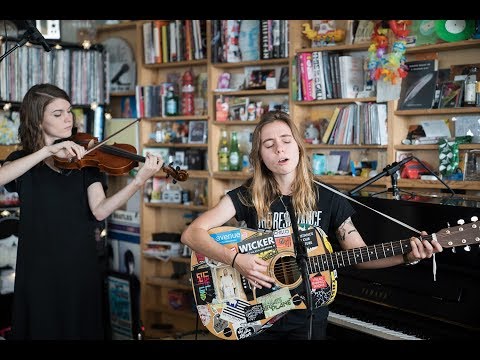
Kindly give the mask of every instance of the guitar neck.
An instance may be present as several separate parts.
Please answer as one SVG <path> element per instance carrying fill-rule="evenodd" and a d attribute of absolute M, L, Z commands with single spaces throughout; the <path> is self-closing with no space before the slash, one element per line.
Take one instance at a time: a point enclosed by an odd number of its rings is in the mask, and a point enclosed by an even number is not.
<path fill-rule="evenodd" d="M 400 240 L 400 241 L 385 243 L 335 252 L 314 256 L 308 258 L 308 267 L 309 273 L 316 273 L 328 270 L 332 270 L 357 264 L 394 256 L 406 253 L 410 251 L 410 240 Z M 429 237 L 421 237 L 423 239 Z"/>

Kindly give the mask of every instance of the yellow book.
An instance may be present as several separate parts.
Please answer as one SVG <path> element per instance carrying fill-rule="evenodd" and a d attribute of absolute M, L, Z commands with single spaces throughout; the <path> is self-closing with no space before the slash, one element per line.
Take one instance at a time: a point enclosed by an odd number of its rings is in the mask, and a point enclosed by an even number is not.
<path fill-rule="evenodd" d="M 167 25 L 162 25 L 161 30 L 162 51 L 163 64 L 169 62 L 169 53 L 168 48 L 169 50 L 168 39 L 168 30 Z"/>
<path fill-rule="evenodd" d="M 328 125 L 323 135 L 322 139 L 322 143 L 326 144 L 328 141 L 333 129 L 339 113 L 340 111 L 340 107 L 336 107 L 333 112 Z"/>

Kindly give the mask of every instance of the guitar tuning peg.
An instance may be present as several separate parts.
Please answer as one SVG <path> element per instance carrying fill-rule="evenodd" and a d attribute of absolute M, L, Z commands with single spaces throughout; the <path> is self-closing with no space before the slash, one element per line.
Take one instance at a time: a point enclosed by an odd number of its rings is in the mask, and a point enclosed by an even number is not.
<path fill-rule="evenodd" d="M 476 216 L 472 216 L 471 219 L 472 222 L 474 222 L 478 221 L 478 217 Z"/>
<path fill-rule="evenodd" d="M 456 253 L 455 247 L 454 247 L 450 250 L 452 250 L 452 253 Z"/>
<path fill-rule="evenodd" d="M 457 222 L 458 225 L 464 225 L 465 223 L 466 222 L 462 219 L 459 219 Z"/>
<path fill-rule="evenodd" d="M 468 245 L 467 244 L 464 248 L 465 251 L 469 252 L 471 249 L 472 248 Z"/>

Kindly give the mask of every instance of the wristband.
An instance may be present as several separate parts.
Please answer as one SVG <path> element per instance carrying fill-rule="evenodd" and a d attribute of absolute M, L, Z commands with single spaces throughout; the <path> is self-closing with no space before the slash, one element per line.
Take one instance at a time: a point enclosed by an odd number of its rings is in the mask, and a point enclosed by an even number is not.
<path fill-rule="evenodd" d="M 234 268 L 235 260 L 239 253 L 238 251 L 234 256 L 233 261 L 232 259 L 231 267 Z"/>

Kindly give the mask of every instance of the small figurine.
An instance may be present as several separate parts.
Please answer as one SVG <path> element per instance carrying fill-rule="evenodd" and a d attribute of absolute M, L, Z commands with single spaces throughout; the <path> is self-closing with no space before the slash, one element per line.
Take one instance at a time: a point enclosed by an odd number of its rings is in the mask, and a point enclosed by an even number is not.
<path fill-rule="evenodd" d="M 307 38 L 313 41 L 320 41 L 326 44 L 331 43 L 337 43 L 343 41 L 345 38 L 345 30 L 341 29 L 334 29 L 333 27 L 329 26 L 328 20 L 324 20 L 327 22 L 321 24 L 318 30 L 312 29 L 309 23 L 301 24 L 305 28 L 302 32 Z"/>

